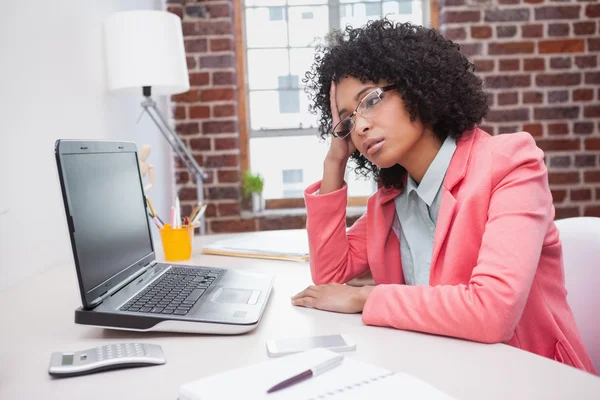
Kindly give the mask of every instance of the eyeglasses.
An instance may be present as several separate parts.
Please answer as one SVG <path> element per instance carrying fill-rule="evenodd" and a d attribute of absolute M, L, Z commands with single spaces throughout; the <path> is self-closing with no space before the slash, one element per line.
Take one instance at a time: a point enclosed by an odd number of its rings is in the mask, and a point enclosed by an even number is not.
<path fill-rule="evenodd" d="M 362 117 L 368 117 L 383 101 L 382 95 L 385 92 L 395 89 L 397 85 L 389 85 L 384 87 L 378 88 L 372 91 L 361 100 L 353 113 L 340 121 L 335 125 L 332 131 L 333 136 L 344 139 L 351 133 L 355 126 L 355 116 L 358 112 Z"/>

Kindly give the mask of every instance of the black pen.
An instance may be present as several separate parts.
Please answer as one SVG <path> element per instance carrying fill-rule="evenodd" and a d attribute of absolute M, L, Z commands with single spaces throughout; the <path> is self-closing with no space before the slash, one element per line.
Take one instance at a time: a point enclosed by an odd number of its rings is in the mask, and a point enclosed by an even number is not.
<path fill-rule="evenodd" d="M 328 360 L 314 367 L 304 371 L 285 380 L 277 384 L 269 389 L 266 393 L 272 393 L 290 386 L 320 374 L 341 364 L 344 358 L 343 354 L 336 357 Z"/>

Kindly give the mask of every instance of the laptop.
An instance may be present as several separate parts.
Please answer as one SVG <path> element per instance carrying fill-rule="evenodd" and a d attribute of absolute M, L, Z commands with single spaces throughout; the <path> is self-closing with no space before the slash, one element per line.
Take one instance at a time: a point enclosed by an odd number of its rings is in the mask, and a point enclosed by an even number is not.
<path fill-rule="evenodd" d="M 258 325 L 271 292 L 273 275 L 204 266 L 192 266 L 158 262 L 155 253 L 150 220 L 142 182 L 136 145 L 131 142 L 100 140 L 85 141 L 73 140 L 58 140 L 55 145 L 55 155 L 82 304 L 75 312 L 75 323 L 122 330 L 181 332 L 219 334 L 241 334 L 252 330 Z"/>

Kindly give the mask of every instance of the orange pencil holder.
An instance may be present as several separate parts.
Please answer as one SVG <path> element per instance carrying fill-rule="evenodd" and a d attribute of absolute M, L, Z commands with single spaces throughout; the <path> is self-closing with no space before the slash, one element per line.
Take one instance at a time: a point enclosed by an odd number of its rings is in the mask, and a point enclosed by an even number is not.
<path fill-rule="evenodd" d="M 170 224 L 165 224 L 163 228 L 160 231 L 163 248 L 166 261 L 179 261 L 188 260 L 191 258 L 192 248 L 192 241 L 194 229 L 192 225 L 185 225 L 177 229 L 173 229 Z"/>

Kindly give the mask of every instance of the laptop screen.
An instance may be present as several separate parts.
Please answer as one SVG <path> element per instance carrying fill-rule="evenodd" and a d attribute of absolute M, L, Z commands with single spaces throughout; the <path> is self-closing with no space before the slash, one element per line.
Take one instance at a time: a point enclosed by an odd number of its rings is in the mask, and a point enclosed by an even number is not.
<path fill-rule="evenodd" d="M 72 221 L 73 237 L 80 270 L 80 283 L 86 294 L 115 275 L 153 253 L 152 240 L 147 218 L 145 202 L 140 180 L 137 157 L 135 152 L 101 152 L 82 154 L 62 154 L 62 164 L 69 200 Z"/>

